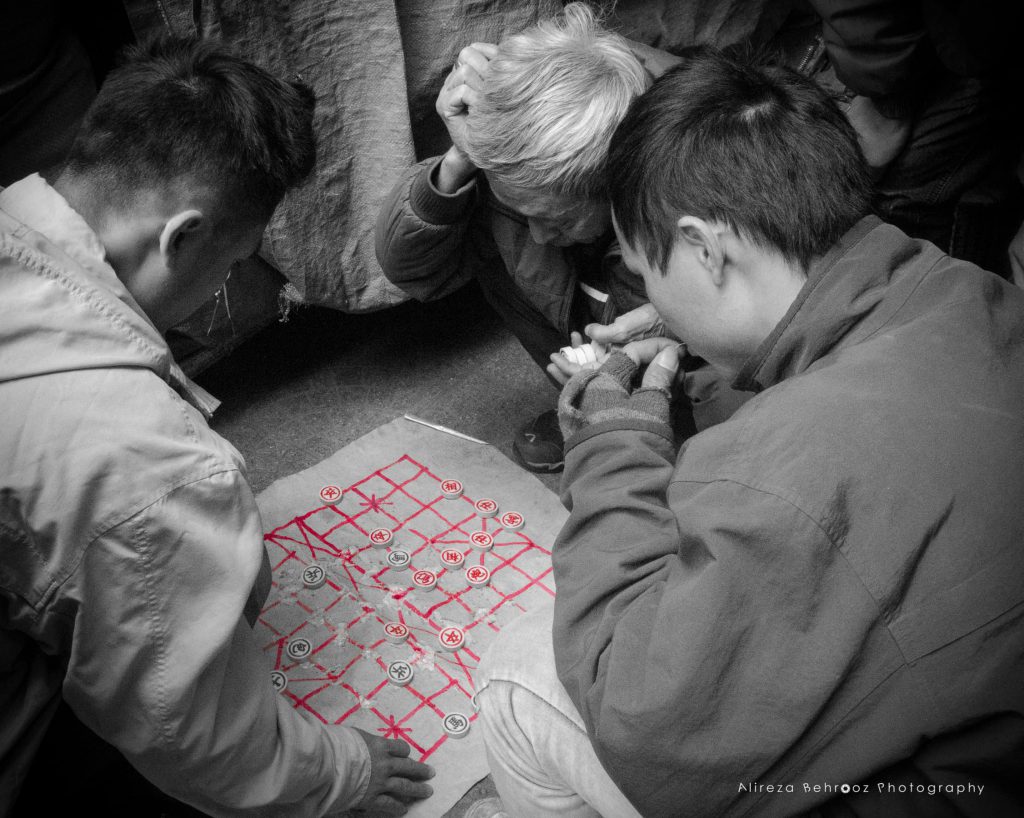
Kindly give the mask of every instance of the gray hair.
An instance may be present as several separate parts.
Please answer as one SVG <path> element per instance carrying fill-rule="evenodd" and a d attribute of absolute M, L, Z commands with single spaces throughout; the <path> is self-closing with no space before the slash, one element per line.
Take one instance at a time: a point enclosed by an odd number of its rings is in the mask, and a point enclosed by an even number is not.
<path fill-rule="evenodd" d="M 576 1 L 567 5 L 561 14 L 503 40 L 484 77 L 484 88 L 480 101 L 469 110 L 464 149 L 475 165 L 511 186 L 588 197 L 604 194 L 606 157 L 611 137 L 633 99 L 647 89 L 651 80 L 622 37 L 602 28 L 590 6 Z"/>

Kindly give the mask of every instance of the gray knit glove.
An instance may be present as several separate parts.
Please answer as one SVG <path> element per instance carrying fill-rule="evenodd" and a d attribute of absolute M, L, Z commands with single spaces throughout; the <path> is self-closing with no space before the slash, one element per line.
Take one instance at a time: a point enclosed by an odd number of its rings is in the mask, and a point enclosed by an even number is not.
<path fill-rule="evenodd" d="M 575 374 L 564 387 L 559 400 L 559 421 L 564 440 L 568 441 L 577 433 L 588 427 L 607 422 L 628 426 L 632 423 L 662 424 L 671 437 L 670 416 L 670 390 L 666 387 L 642 387 L 630 392 L 632 381 L 638 367 L 627 355 L 616 350 L 598 370 L 582 370 Z"/>

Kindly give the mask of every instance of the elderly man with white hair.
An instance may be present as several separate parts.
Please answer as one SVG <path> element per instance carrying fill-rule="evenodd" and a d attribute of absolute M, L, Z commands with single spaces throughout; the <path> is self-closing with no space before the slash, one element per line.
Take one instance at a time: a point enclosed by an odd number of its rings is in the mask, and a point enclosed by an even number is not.
<path fill-rule="evenodd" d="M 394 188 L 382 209 L 377 226 L 377 257 L 388 279 L 420 301 L 442 297 L 475 276 L 484 295 L 533 358 L 561 384 L 569 373 L 556 352 L 562 346 L 581 343 L 581 332 L 589 323 L 604 325 L 647 302 L 640 281 L 623 267 L 614 240 L 605 186 L 605 163 L 609 139 L 631 103 L 652 81 L 624 38 L 602 28 L 588 5 L 571 2 L 558 17 L 541 22 L 494 45 L 477 42 L 463 49 L 437 100 L 437 109 L 447 126 L 453 145 L 445 154 L 416 164 Z M 520 430 L 512 447 L 523 466 L 534 471 L 559 471 L 562 466 L 562 438 L 553 408 Z"/>

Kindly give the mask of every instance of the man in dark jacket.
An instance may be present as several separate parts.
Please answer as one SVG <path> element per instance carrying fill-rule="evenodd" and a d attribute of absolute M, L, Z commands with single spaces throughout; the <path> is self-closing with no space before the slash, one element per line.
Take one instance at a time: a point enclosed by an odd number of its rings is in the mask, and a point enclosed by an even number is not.
<path fill-rule="evenodd" d="M 631 100 L 649 85 L 649 77 L 622 38 L 600 26 L 588 5 L 572 2 L 561 15 L 504 39 L 499 46 L 475 43 L 463 49 L 438 98 L 437 108 L 453 140 L 448 153 L 417 164 L 396 185 L 382 207 L 376 233 L 378 259 L 387 278 L 417 300 L 437 299 L 475 277 L 486 299 L 539 366 L 552 369 L 552 354 L 571 342 L 582 343 L 579 334 L 590 321 L 605 322 L 644 303 L 642 290 L 624 268 L 613 244 L 604 174 L 608 140 Z M 537 472 L 561 470 L 563 444 L 554 409 L 525 425 L 512 445 L 523 466 Z"/>
<path fill-rule="evenodd" d="M 867 169 L 851 125 L 817 84 L 785 68 L 751 65 L 702 49 L 662 77 L 631 109 L 613 137 L 609 165 L 613 217 L 626 264 L 643 277 L 648 296 L 672 333 L 754 396 L 727 420 L 676 447 L 667 419 L 679 353 L 676 344 L 652 339 L 627 345 L 596 371 L 575 374 L 560 396 L 560 420 L 567 440 L 563 498 L 571 514 L 553 549 L 557 589 L 554 611 L 505 632 L 483 663 L 478 697 L 493 774 L 507 809 L 514 815 L 756 816 L 761 815 L 1011 816 L 1024 812 L 1024 549 L 1024 294 L 996 276 L 865 214 L 871 194 Z"/>

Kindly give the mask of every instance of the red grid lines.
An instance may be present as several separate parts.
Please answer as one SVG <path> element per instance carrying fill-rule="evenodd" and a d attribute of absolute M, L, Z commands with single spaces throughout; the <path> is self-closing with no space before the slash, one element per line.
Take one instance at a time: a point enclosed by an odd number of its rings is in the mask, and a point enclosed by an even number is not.
<path fill-rule="evenodd" d="M 328 503 L 318 495 L 319 485 L 310 494 L 315 507 L 264 535 L 274 569 L 274 587 L 259 620 L 265 651 L 274 658 L 274 668 L 286 674 L 288 684 L 282 692 L 296 706 L 328 724 L 344 723 L 407 741 L 422 761 L 442 749 L 447 739 L 441 721 L 449 712 L 460 712 L 475 721 L 473 673 L 495 633 L 516 615 L 553 597 L 550 550 L 531 540 L 525 528 L 514 532 L 503 529 L 498 518 L 481 518 L 474 509 L 473 485 L 458 499 L 444 499 L 440 490 L 441 477 L 407 454 L 344 489 Z M 387 548 L 374 548 L 368 534 L 378 527 L 394 532 L 388 548 L 406 550 L 411 558 L 407 570 L 398 570 L 386 563 Z M 398 658 L 411 664 L 416 675 L 408 685 L 396 686 L 387 681 L 386 666 Z M 315 560 L 326 570 L 327 582 L 317 590 L 302 586 L 301 570 Z M 461 627 L 467 639 L 462 647 L 450 653 L 438 641 L 438 633 L 447 626 Z M 389 621 L 402 621 L 410 630 L 407 641 L 395 645 L 385 639 L 383 624 Z M 301 635 L 313 645 L 309 657 L 296 661 L 287 652 L 288 641 Z M 473 565 L 483 565 L 492 573 L 489 585 L 469 586 L 464 570 Z M 429 568 L 439 577 L 435 590 L 414 589 L 412 573 Z M 466 556 L 462 568 L 447 568 L 440 559 L 441 550 L 457 548 Z M 471 546 L 470 534 L 483 530 L 493 537 L 493 546 L 485 552 Z M 491 496 L 501 504 L 501 495 L 486 489 L 475 497 Z"/>

